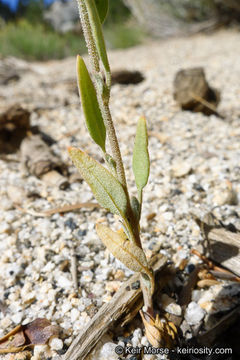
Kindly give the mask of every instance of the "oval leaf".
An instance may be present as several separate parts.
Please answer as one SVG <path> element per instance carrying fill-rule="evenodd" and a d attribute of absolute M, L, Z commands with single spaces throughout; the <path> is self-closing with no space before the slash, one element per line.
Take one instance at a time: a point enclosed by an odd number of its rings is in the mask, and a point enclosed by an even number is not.
<path fill-rule="evenodd" d="M 108 11 L 109 5 L 109 1 L 107 0 L 95 0 L 95 2 L 98 12 L 101 23 L 103 23 L 105 21 Z"/>
<path fill-rule="evenodd" d="M 86 123 L 89 132 L 94 142 L 98 144 L 102 149 L 105 153 L 106 130 L 104 123 L 97 99 L 96 92 L 95 88 L 89 74 L 83 59 L 78 55 L 77 58 L 77 70 L 78 84 L 80 96 Z"/>
<path fill-rule="evenodd" d="M 148 150 L 148 137 L 147 133 L 146 120 L 142 116 L 138 122 L 136 134 L 134 147 L 133 154 L 133 170 L 137 187 L 140 193 L 144 187 L 147 183 L 149 175 L 150 164 Z"/>
<path fill-rule="evenodd" d="M 124 219 L 126 219 L 127 207 L 128 202 L 126 194 L 120 182 L 104 167 L 95 160 L 79 149 L 72 147 L 68 149 L 70 156 L 75 166 L 76 166 L 84 180 L 87 182 L 100 205 L 107 209 L 114 214 L 120 215 Z"/>
<path fill-rule="evenodd" d="M 148 265 L 145 254 L 144 254 L 143 250 L 132 242 L 127 239 L 125 234 L 119 233 L 113 231 L 108 227 L 101 224 L 97 224 L 96 227 L 97 234 L 104 244 L 112 254 L 126 266 L 130 269 L 136 272 L 140 272 L 149 273 Z"/>

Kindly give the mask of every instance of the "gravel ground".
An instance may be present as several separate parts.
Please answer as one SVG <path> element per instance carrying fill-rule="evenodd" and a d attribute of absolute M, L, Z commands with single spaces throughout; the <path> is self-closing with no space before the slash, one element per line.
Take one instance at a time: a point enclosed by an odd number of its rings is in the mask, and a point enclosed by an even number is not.
<path fill-rule="evenodd" d="M 150 179 L 144 193 L 144 203 L 142 215 L 142 241 L 148 257 L 157 252 L 181 258 L 188 258 L 190 248 L 199 246 L 202 240 L 199 229 L 191 217 L 192 212 L 202 215 L 211 210 L 223 222 L 231 222 L 240 230 L 240 169 L 239 165 L 240 153 L 240 102 L 240 64 L 237 52 L 239 47 L 239 33 L 234 31 L 223 31 L 210 35 L 199 35 L 189 38 L 179 38 L 161 42 L 156 42 L 123 51 L 110 52 L 110 62 L 113 70 L 119 69 L 140 70 L 146 79 L 138 85 L 113 85 L 111 106 L 125 163 L 128 182 L 132 194 L 136 194 L 131 166 L 132 151 L 137 119 L 145 114 L 151 135 L 149 139 L 149 149 L 151 160 L 151 170 Z M 113 216 L 100 209 L 79 211 L 42 217 L 23 212 L 12 205 L 17 196 L 23 208 L 37 212 L 64 205 L 94 200 L 86 183 L 80 181 L 74 182 L 65 190 L 60 190 L 27 173 L 23 170 L 17 153 L 7 156 L 0 155 L 0 270 L 0 337 L 18 324 L 30 322 L 37 317 L 44 317 L 59 325 L 63 329 L 62 338 L 51 343 L 51 352 L 45 347 L 36 347 L 31 360 L 51 358 L 55 353 L 62 354 L 74 337 L 103 303 L 109 301 L 116 290 L 131 272 L 110 256 L 98 238 L 94 229 L 96 221 L 106 221 L 115 228 L 119 224 Z M 31 110 L 31 123 L 56 140 L 51 149 L 69 166 L 70 173 L 76 172 L 68 157 L 67 150 L 68 145 L 80 147 L 101 160 L 99 150 L 92 142 L 85 128 L 75 84 L 75 58 L 43 63 L 28 63 L 17 61 L 21 80 L 0 87 L 1 110 L 17 102 Z M 214 115 L 209 117 L 202 114 L 181 111 L 173 99 L 172 85 L 175 73 L 181 68 L 203 66 L 210 85 L 221 90 L 221 102 L 218 111 L 225 116 L 224 120 Z M 76 298 L 69 265 L 73 249 L 77 256 L 79 267 L 79 280 L 81 295 Z M 107 338 L 103 356 L 98 352 L 94 359 L 113 359 L 111 339 Z M 147 343 L 141 329 L 135 329 L 132 344 Z M 145 359 L 161 359 L 153 356 Z"/>

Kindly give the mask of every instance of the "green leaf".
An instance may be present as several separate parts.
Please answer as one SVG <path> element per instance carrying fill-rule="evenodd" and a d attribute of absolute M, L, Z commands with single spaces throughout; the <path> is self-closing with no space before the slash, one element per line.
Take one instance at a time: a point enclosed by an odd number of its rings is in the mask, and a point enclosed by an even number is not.
<path fill-rule="evenodd" d="M 90 134 L 92 138 L 102 149 L 105 153 L 106 130 L 104 123 L 97 99 L 96 92 L 95 88 L 89 74 L 83 59 L 78 55 L 77 58 L 77 68 L 78 84 L 80 96 L 87 127 Z"/>
<path fill-rule="evenodd" d="M 148 274 L 149 272 L 148 264 L 144 253 L 142 249 L 132 242 L 127 239 L 126 235 L 122 232 L 115 232 L 106 226 L 101 224 L 97 224 L 96 227 L 97 234 L 104 244 L 113 255 L 125 265 L 130 269 L 136 272 L 142 272 Z"/>
<path fill-rule="evenodd" d="M 147 131 L 146 122 L 145 118 L 141 117 L 138 122 L 136 134 L 134 147 L 133 154 L 133 170 L 138 191 L 141 194 L 142 190 L 147 183 L 149 175 L 150 164 L 148 150 L 148 138 Z"/>
<path fill-rule="evenodd" d="M 127 210 L 128 202 L 126 194 L 120 182 L 104 167 L 95 160 L 79 149 L 73 147 L 69 147 L 69 153 L 71 158 L 75 166 L 76 166 L 84 180 L 87 182 L 100 205 L 107 209 L 111 212 L 120 216 L 124 219 L 126 219 Z"/>
<path fill-rule="evenodd" d="M 103 23 L 105 21 L 108 11 L 109 5 L 109 1 L 107 0 L 95 0 L 95 2 L 98 12 L 101 23 Z"/>
<path fill-rule="evenodd" d="M 100 59 L 101 59 L 104 69 L 106 78 L 107 77 L 108 77 L 110 73 L 110 69 L 107 55 L 105 43 L 103 35 L 101 23 L 97 7 L 95 1 L 96 0 L 84 0 L 86 5 L 90 24 L 94 40 L 97 50 Z"/>

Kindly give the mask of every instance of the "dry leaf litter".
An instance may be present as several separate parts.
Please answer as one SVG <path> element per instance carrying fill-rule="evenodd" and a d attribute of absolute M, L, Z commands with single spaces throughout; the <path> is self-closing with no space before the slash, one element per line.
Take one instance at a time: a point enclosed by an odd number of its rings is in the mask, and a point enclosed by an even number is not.
<path fill-rule="evenodd" d="M 199 35 L 189 38 L 181 38 L 145 45 L 128 50 L 110 52 L 111 69 L 124 69 L 140 71 L 146 79 L 137 85 L 113 85 L 111 107 L 126 168 L 130 190 L 136 193 L 131 166 L 132 151 L 137 120 L 142 114 L 146 116 L 150 133 L 149 148 L 151 163 L 150 181 L 144 193 L 144 203 L 142 215 L 142 242 L 148 258 L 159 251 L 172 259 L 177 266 L 186 258 L 186 272 L 190 273 L 200 260 L 189 252 L 191 248 L 199 248 L 202 242 L 200 231 L 189 213 L 196 212 L 201 216 L 210 210 L 221 220 L 232 223 L 240 230 L 240 169 L 239 165 L 240 153 L 240 82 L 240 65 L 237 50 L 239 46 L 239 33 L 232 31 L 221 31 L 209 36 Z M 48 217 L 38 217 L 15 208 L 14 203 L 20 204 L 22 208 L 36 212 L 78 202 L 94 202 L 93 197 L 86 183 L 74 180 L 67 189 L 61 190 L 27 173 L 20 164 L 18 153 L 0 157 L 0 270 L 0 337 L 18 324 L 25 324 L 38 317 L 47 318 L 62 328 L 62 336 L 51 340 L 49 344 L 36 346 L 31 360 L 46 359 L 63 354 L 74 338 L 104 302 L 108 302 L 124 280 L 133 273 L 108 253 L 96 235 L 95 222 L 108 222 L 112 228 L 119 226 L 116 218 L 101 209 L 82 209 L 78 212 L 58 213 Z M 67 146 L 78 146 L 102 161 L 99 149 L 93 144 L 86 130 L 76 89 L 75 68 L 75 58 L 59 61 L 50 61 L 46 63 L 29 63 L 15 59 L 9 59 L 21 78 L 0 86 L 1 111 L 17 102 L 31 111 L 30 122 L 57 141 L 50 148 L 69 168 L 70 175 L 76 172 L 67 154 Z M 210 84 L 221 90 L 221 102 L 218 109 L 226 119 L 181 110 L 173 99 L 173 80 L 178 69 L 203 66 Z M 239 301 L 239 285 L 220 280 L 218 284 L 202 289 L 195 289 L 185 314 L 185 321 L 193 326 L 204 320 L 211 313 L 233 308 Z M 117 341 L 106 335 L 99 344 L 95 353 L 90 358 L 94 360 L 119 358 L 114 351 Z M 181 308 L 175 299 L 163 294 L 159 302 L 166 312 L 181 316 Z M 128 340 L 119 338 L 117 344 L 148 345 L 147 340 L 141 329 L 137 328 Z M 77 258 L 79 290 L 77 296 L 72 279 L 70 259 L 73 251 Z M 159 356 L 145 356 L 147 360 L 164 359 Z M 217 299 L 213 307 L 211 299 Z M 13 359 L 7 354 L 6 359 Z"/>

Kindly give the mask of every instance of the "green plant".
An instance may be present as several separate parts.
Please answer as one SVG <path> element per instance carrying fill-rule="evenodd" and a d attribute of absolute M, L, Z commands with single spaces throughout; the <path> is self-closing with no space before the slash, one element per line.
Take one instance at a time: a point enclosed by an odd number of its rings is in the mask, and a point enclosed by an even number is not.
<path fill-rule="evenodd" d="M 135 46 L 139 44 L 143 41 L 145 35 L 141 28 L 135 25 L 131 25 L 124 23 L 119 23 L 115 24 L 111 24 L 107 25 L 104 29 L 104 34 L 106 41 L 106 42 L 111 49 L 117 48 L 121 48 L 122 49 L 131 47 Z"/>
<path fill-rule="evenodd" d="M 99 204 L 120 217 L 123 227 L 119 232 L 115 232 L 105 225 L 97 224 L 96 229 L 99 237 L 113 255 L 133 271 L 140 273 L 141 285 L 144 301 L 144 309 L 141 313 L 149 340 L 155 346 L 160 344 L 162 327 L 159 319 L 154 317 L 152 298 L 154 290 L 154 277 L 153 272 L 147 261 L 140 239 L 140 222 L 142 203 L 142 192 L 148 181 L 150 164 L 148 150 L 148 139 L 146 122 L 143 116 L 138 122 L 133 153 L 133 161 L 132 165 L 139 197 L 130 197 L 125 176 L 125 171 L 119 146 L 109 107 L 111 84 L 111 74 L 103 36 L 101 24 L 106 17 L 108 6 L 108 0 L 78 0 L 81 21 L 91 63 L 91 77 L 83 60 L 79 55 L 77 59 L 77 71 L 79 91 L 86 123 L 89 133 L 96 144 L 101 148 L 107 167 L 105 167 L 81 150 L 73 147 L 69 148 L 70 157 L 91 189 Z M 111 155 L 106 151 L 106 138 L 110 144 Z"/>
<path fill-rule="evenodd" d="M 80 51 L 85 51 L 85 46 L 83 41 L 79 41 L 79 36 L 69 33 L 62 35 L 55 32 L 41 23 L 35 23 L 34 25 L 25 19 L 19 19 L 16 23 L 10 22 L 2 28 L 0 30 L 0 53 L 4 56 L 14 56 L 31 60 L 46 60 L 54 58 L 63 58 L 68 55 L 74 55 Z"/>

